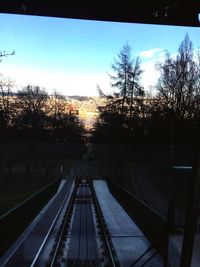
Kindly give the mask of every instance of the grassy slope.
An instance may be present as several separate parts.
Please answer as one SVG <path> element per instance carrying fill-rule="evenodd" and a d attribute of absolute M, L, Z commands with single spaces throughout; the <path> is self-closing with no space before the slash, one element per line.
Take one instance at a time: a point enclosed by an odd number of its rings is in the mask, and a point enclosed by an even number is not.
<path fill-rule="evenodd" d="M 72 167 L 81 156 L 84 151 L 84 147 L 82 145 L 74 144 L 39 144 L 14 144 L 0 145 L 0 157 L 1 161 L 0 170 L 1 175 L 0 178 L 0 216 L 18 204 L 50 182 L 61 175 L 61 164 L 63 169 L 62 178 L 66 177 Z"/>
<path fill-rule="evenodd" d="M 96 158 L 104 167 L 104 174 L 102 171 L 102 178 L 111 178 L 115 180 L 123 186 L 129 191 L 144 201 L 162 215 L 166 215 L 167 211 L 167 203 L 171 193 L 172 188 L 168 166 L 169 152 L 169 147 L 165 146 L 153 146 L 151 145 L 130 147 L 128 145 L 96 144 L 93 150 Z M 186 197 L 188 186 L 189 177 L 184 175 L 176 179 L 175 187 L 177 200 L 177 205 L 184 207 L 186 202 Z M 176 165 L 191 164 L 192 152 L 188 147 L 177 147 L 174 156 L 174 164 Z M 165 201 L 162 206 L 158 201 Z"/>

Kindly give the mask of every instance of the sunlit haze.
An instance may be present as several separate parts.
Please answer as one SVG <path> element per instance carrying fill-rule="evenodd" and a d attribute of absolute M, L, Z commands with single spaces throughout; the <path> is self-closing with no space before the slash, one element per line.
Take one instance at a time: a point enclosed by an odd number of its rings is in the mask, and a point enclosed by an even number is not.
<path fill-rule="evenodd" d="M 199 43 L 199 28 L 128 23 L 105 22 L 84 20 L 18 15 L 0 14 L 0 25 L 1 34 L 0 51 L 12 52 L 13 50 L 17 51 L 15 55 L 2 58 L 0 65 L 0 73 L 13 79 L 17 87 L 20 88 L 29 84 L 38 85 L 46 88 L 50 94 L 55 90 L 65 95 L 89 95 L 93 96 L 97 95 L 97 83 L 104 92 L 109 93 L 113 91 L 110 85 L 110 81 L 108 73 L 112 73 L 111 64 L 118 54 L 123 45 L 128 42 L 132 49 L 132 56 L 135 57 L 139 55 L 141 60 L 141 67 L 144 71 L 142 78 L 142 83 L 146 91 L 155 86 L 159 74 L 156 72 L 155 63 L 163 60 L 166 48 L 173 56 L 177 52 L 179 44 L 183 40 L 186 33 L 188 33 L 189 37 L 193 43 L 194 49 L 198 49 Z"/>

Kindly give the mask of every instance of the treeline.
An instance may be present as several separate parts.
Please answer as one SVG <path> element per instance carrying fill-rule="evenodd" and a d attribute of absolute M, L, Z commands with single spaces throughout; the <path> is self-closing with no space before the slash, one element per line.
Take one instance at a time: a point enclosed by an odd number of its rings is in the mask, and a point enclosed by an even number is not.
<path fill-rule="evenodd" d="M 2 76 L 0 78 L 0 142 L 12 142 L 19 141 L 28 142 L 41 141 L 50 142 L 48 141 L 57 142 L 81 142 L 84 129 L 83 124 L 79 121 L 78 117 L 71 112 L 70 106 L 62 95 L 56 93 L 52 96 L 49 96 L 46 90 L 37 86 L 29 85 L 22 89 L 17 91 L 17 93 L 13 93 L 14 87 L 13 82 Z"/>
<path fill-rule="evenodd" d="M 166 144 L 172 141 L 178 143 L 191 143 L 197 128 L 200 124 L 200 56 L 199 52 L 194 52 L 192 43 L 187 34 L 180 45 L 176 56 L 173 57 L 166 51 L 164 62 L 156 64 L 156 68 L 161 73 L 156 86 L 156 93 L 152 95 L 147 94 L 141 84 L 142 69 L 139 57 L 132 59 L 130 46 L 126 43 L 118 55 L 118 59 L 114 61 L 112 67 L 114 75 L 110 75 L 112 86 L 118 90 L 112 95 L 107 95 L 98 87 L 99 95 L 107 99 L 107 104 L 99 108 L 101 112 L 100 117 L 96 123 L 93 138 L 94 142 L 115 143 L 161 143 Z"/>

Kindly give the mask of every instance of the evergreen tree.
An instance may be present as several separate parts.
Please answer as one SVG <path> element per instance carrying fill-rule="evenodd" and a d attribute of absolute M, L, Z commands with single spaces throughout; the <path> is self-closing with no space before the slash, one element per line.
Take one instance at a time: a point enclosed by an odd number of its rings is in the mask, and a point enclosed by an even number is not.
<path fill-rule="evenodd" d="M 132 75 L 133 61 L 131 57 L 131 48 L 128 43 L 121 48 L 121 50 L 118 55 L 118 60 L 114 59 L 114 63 L 112 64 L 112 68 L 116 74 L 115 76 L 113 75 L 110 76 L 113 81 L 112 86 L 118 89 L 119 93 L 122 98 L 121 105 L 121 112 L 123 116 L 125 112 L 125 104 L 127 101 L 128 93 L 130 92 L 132 83 L 131 84 Z"/>

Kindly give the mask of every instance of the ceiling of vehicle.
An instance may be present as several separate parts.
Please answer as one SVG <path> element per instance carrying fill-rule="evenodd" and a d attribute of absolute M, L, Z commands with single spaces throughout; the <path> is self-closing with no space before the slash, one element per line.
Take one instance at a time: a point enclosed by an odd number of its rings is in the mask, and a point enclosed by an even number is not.
<path fill-rule="evenodd" d="M 95 20 L 109 21 L 126 22 L 169 25 L 190 26 L 200 26 L 199 20 L 200 6 L 200 0 L 149 0 L 129 1 L 131 0 L 115 1 L 113 4 L 113 1 L 86 1 L 63 1 L 59 0 L 53 1 L 40 1 L 20 0 L 16 1 L 6 0 L 1 2 L 0 9 L 0 13 L 24 14 L 29 15 L 47 16 L 56 17 L 71 18 Z"/>

